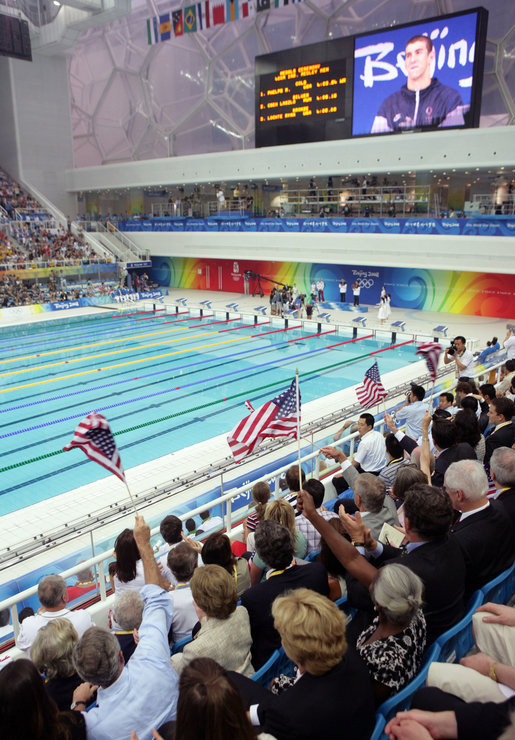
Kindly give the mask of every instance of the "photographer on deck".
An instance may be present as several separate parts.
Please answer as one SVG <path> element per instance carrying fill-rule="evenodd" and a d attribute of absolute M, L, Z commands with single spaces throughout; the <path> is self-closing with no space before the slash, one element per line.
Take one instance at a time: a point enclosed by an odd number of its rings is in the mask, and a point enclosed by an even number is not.
<path fill-rule="evenodd" d="M 454 361 L 456 365 L 457 374 L 460 381 L 471 381 L 473 374 L 475 361 L 472 352 L 466 349 L 466 341 L 464 336 L 457 336 L 451 343 L 450 347 L 445 349 L 444 360 L 444 364 L 449 364 Z"/>

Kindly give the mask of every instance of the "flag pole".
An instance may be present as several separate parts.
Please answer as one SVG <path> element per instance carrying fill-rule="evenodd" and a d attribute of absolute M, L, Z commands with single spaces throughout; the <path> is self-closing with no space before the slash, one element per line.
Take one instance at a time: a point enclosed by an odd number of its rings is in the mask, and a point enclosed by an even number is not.
<path fill-rule="evenodd" d="M 298 455 L 298 467 L 299 487 L 299 491 L 302 490 L 302 480 L 301 457 L 301 448 L 300 425 L 300 412 L 299 389 L 299 372 L 297 367 L 296 372 L 296 403 L 297 425 L 297 433 Z"/>
<path fill-rule="evenodd" d="M 138 516 L 138 511 L 132 494 L 128 484 L 126 480 L 125 479 L 125 484 L 131 500 L 132 505 L 134 509 L 136 516 Z"/>

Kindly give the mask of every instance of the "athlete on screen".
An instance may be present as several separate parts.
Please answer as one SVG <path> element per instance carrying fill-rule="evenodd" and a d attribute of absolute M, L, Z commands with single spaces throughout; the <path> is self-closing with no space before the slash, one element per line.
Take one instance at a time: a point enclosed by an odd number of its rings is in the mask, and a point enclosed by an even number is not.
<path fill-rule="evenodd" d="M 416 35 L 407 42 L 405 50 L 405 64 L 407 75 L 407 82 L 399 91 L 388 96 L 382 103 L 373 122 L 371 133 L 383 133 L 420 127 L 444 127 L 464 125 L 464 113 L 465 107 L 458 91 L 441 83 L 436 77 L 431 78 L 431 69 L 435 60 L 435 52 L 431 39 L 422 35 Z"/>

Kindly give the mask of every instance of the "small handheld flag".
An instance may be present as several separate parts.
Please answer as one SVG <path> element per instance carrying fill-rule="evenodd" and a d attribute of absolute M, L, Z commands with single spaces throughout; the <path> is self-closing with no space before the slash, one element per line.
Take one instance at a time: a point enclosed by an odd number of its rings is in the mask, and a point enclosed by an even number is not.
<path fill-rule="evenodd" d="M 80 422 L 75 431 L 71 442 L 62 449 L 68 451 L 74 447 L 80 447 L 90 459 L 100 464 L 126 483 L 125 475 L 118 450 L 107 420 L 100 413 L 92 412 Z"/>
<path fill-rule="evenodd" d="M 360 404 L 365 408 L 369 408 L 380 402 L 384 398 L 388 395 L 381 382 L 377 361 L 365 373 L 363 384 L 356 388 L 356 393 Z"/>
<path fill-rule="evenodd" d="M 442 351 L 442 348 L 440 344 L 432 342 L 428 342 L 420 345 L 416 353 L 423 355 L 426 361 L 429 373 L 432 380 L 435 381 L 437 373 L 439 357 Z"/>
<path fill-rule="evenodd" d="M 246 405 L 252 413 L 238 423 L 227 438 L 228 443 L 235 459 L 238 462 L 253 451 L 258 444 L 266 437 L 288 436 L 296 438 L 300 421 L 300 393 L 297 400 L 297 389 L 296 380 L 292 380 L 290 388 L 255 410 L 247 400 Z"/>

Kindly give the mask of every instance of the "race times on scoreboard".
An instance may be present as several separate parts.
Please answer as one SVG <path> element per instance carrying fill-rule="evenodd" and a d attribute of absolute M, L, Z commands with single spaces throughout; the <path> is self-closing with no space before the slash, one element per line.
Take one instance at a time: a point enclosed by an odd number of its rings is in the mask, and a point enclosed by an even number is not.
<path fill-rule="evenodd" d="M 345 118 L 345 101 L 347 80 L 345 59 L 338 59 L 329 62 L 308 64 L 282 69 L 275 73 L 261 75 L 260 79 L 258 120 L 260 124 L 290 122 L 320 118 L 327 119 Z"/>

